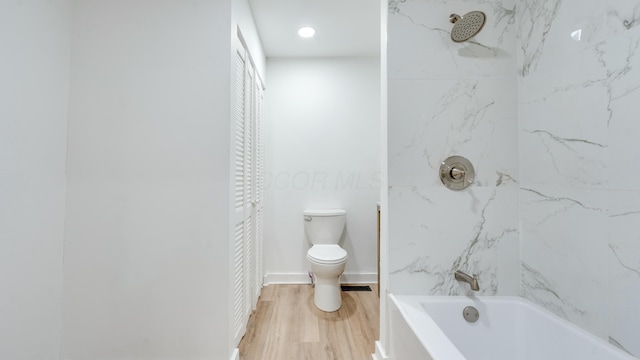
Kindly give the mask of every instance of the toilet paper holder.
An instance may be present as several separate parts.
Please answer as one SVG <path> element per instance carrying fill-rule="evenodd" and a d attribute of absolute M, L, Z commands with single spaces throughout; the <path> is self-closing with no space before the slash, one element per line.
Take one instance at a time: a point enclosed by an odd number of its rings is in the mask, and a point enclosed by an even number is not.
<path fill-rule="evenodd" d="M 475 176 L 475 171 L 470 161 L 462 156 L 450 156 L 441 163 L 440 170 L 440 178 L 444 186 L 452 190 L 457 191 L 465 189 L 473 183 Z"/>

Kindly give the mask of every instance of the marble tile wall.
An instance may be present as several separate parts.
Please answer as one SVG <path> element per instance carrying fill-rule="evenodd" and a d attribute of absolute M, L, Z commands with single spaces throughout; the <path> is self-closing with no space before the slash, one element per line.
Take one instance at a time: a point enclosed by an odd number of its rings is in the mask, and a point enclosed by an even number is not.
<path fill-rule="evenodd" d="M 602 0 L 520 0 L 517 5 L 517 43 L 520 199 L 521 294 L 565 318 L 625 349 L 636 356 L 640 356 L 640 344 L 637 340 L 640 314 L 635 310 L 640 301 L 640 199 L 640 45 L 640 4 L 635 0 L 606 1 Z"/>
<path fill-rule="evenodd" d="M 388 128 L 390 268 L 389 287 L 393 293 L 445 295 L 470 293 L 469 285 L 454 280 L 453 273 L 457 270 L 478 274 L 482 295 L 517 295 L 519 290 L 518 233 L 518 147 L 515 0 L 487 1 L 406 0 L 389 2 L 388 47 Z M 472 187 L 458 192 L 449 190 L 441 184 L 438 171 L 441 161 L 452 155 L 460 155 L 470 159 L 476 170 L 476 181 Z M 451 24 L 448 19 L 451 13 L 463 14 L 479 9 L 487 14 L 488 20 L 483 30 L 472 42 L 454 43 L 450 38 Z"/>
<path fill-rule="evenodd" d="M 515 0 L 497 1 L 429 0 L 394 0 L 389 1 L 388 47 L 388 109 L 389 240 L 390 292 L 409 294 L 455 295 L 469 293 L 468 286 L 452 279 L 456 269 L 479 274 L 482 295 L 521 295 L 639 357 L 640 345 L 636 340 L 640 322 L 640 312 L 634 310 L 640 302 L 640 194 L 640 4 L 635 0 Z M 456 193 L 441 186 L 438 176 L 439 162 L 451 155 L 463 155 L 472 161 L 478 174 L 475 185 Z M 475 9 L 487 13 L 488 23 L 472 41 L 458 44 L 450 41 L 448 16 L 452 13 L 464 14 Z"/>

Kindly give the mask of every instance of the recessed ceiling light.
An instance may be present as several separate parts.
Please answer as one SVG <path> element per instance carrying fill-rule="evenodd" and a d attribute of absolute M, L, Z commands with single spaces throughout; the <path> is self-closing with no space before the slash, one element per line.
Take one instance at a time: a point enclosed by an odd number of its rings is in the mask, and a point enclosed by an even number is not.
<path fill-rule="evenodd" d="M 306 26 L 301 28 L 300 28 L 298 32 L 299 36 L 306 38 L 310 38 L 314 36 L 315 32 L 315 29 L 311 27 Z"/>

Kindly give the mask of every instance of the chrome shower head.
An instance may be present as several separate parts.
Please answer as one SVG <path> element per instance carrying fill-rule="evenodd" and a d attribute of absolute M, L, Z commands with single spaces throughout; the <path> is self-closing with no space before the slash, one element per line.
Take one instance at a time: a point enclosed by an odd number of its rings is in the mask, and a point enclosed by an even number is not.
<path fill-rule="evenodd" d="M 451 39 L 455 42 L 463 42 L 468 40 L 477 34 L 484 26 L 486 19 L 486 15 L 480 11 L 473 11 L 462 16 L 455 14 L 450 15 L 449 21 L 454 24 L 453 28 L 451 31 Z"/>

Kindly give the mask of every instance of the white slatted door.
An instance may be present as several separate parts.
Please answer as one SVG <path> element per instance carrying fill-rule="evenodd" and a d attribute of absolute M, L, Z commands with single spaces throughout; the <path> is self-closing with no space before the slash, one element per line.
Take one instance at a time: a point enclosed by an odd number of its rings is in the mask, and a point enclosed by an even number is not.
<path fill-rule="evenodd" d="M 263 283 L 263 248 L 264 216 L 264 161 L 265 157 L 264 150 L 264 93 L 262 83 L 258 80 L 255 85 L 255 106 L 256 110 L 255 125 L 255 141 L 254 145 L 255 153 L 255 193 L 254 197 L 256 205 L 255 208 L 255 233 L 254 252 L 255 256 L 254 269 L 255 282 L 253 285 L 253 292 L 252 305 L 255 310 Z"/>
<path fill-rule="evenodd" d="M 246 325 L 252 310 L 255 309 L 262 284 L 262 252 L 264 216 L 263 208 L 264 188 L 264 152 L 263 87 L 245 47 L 238 45 L 236 53 L 236 80 L 234 84 L 234 175 L 234 207 L 235 211 L 234 222 L 233 252 L 234 294 L 234 314 L 233 331 L 235 343 L 237 346 L 246 330 Z"/>
<path fill-rule="evenodd" d="M 245 289 L 247 285 L 245 279 L 246 268 L 245 259 L 245 245 L 246 237 L 245 210 L 247 201 L 246 180 L 247 176 L 246 153 L 246 128 L 245 123 L 247 106 L 246 101 L 246 58 L 243 50 L 237 50 L 236 55 L 236 75 L 234 101 L 234 153 L 234 208 L 235 212 L 234 221 L 234 236 L 233 241 L 234 257 L 233 262 L 234 270 L 234 318 L 233 329 L 235 344 L 239 343 L 246 329 L 245 310 L 246 304 Z"/>
<path fill-rule="evenodd" d="M 255 198 L 255 158 L 254 154 L 255 130 L 255 97 L 254 84 L 255 80 L 254 67 L 250 62 L 246 62 L 245 65 L 245 158 L 245 187 L 246 199 L 244 213 L 245 235 L 245 252 L 244 256 L 245 268 L 244 279 L 245 283 L 244 294 L 244 311 L 247 315 L 247 319 L 251 312 L 252 308 L 252 292 L 255 282 L 255 226 L 254 222 Z"/>

